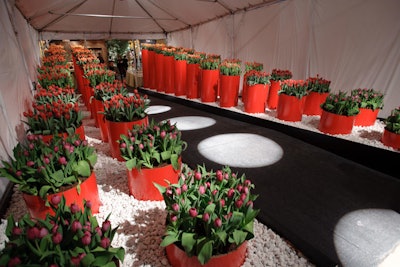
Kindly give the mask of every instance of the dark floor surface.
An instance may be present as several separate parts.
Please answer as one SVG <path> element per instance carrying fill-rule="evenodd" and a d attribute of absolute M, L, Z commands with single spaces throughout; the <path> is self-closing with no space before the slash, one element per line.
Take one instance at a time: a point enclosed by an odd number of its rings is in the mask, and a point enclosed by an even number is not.
<path fill-rule="evenodd" d="M 345 215 L 361 210 L 388 210 L 394 213 L 394 219 L 381 218 L 396 236 L 400 231 L 398 226 L 400 207 L 400 179 L 360 164 L 321 148 L 320 143 L 341 151 L 353 148 L 337 147 L 344 145 L 338 141 L 329 141 L 330 145 L 324 140 L 316 141 L 317 146 L 303 140 L 305 136 L 310 136 L 314 134 L 301 131 L 298 139 L 289 131 L 278 131 L 276 127 L 266 124 L 262 125 L 237 119 L 222 110 L 210 112 L 199 103 L 174 99 L 174 97 L 145 90 L 149 94 L 152 105 L 165 105 L 173 107 L 169 112 L 149 115 L 156 120 L 160 120 L 183 116 L 200 116 L 214 118 L 217 123 L 211 127 L 195 130 L 183 131 L 183 139 L 188 142 L 188 148 L 183 154 L 183 161 L 191 166 L 204 163 L 211 169 L 219 169 L 221 165 L 211 161 L 201 155 L 196 148 L 199 142 L 214 135 L 224 133 L 252 133 L 266 137 L 276 142 L 283 148 L 284 154 L 281 160 L 272 165 L 258 168 L 233 168 L 240 173 L 244 173 L 256 184 L 255 193 L 260 195 L 254 206 L 261 209 L 258 219 L 279 234 L 291 242 L 318 266 L 356 266 L 365 262 L 373 264 L 382 259 L 375 259 L 392 250 L 395 242 L 400 242 L 400 235 L 382 240 L 375 238 L 373 230 L 361 231 L 354 240 L 364 240 L 368 247 L 352 243 L 348 238 L 348 232 L 337 229 L 337 225 Z M 377 166 L 387 160 L 398 166 L 399 153 L 377 151 L 382 154 L 376 158 Z M 337 247 L 344 243 L 348 244 L 344 247 L 346 253 L 342 252 L 343 247 Z M 247 149 L 257 149 L 256 143 Z M 375 250 L 376 255 L 371 255 L 369 249 Z M 368 155 L 369 160 L 375 155 Z M 357 259 L 365 255 L 365 259 Z"/>

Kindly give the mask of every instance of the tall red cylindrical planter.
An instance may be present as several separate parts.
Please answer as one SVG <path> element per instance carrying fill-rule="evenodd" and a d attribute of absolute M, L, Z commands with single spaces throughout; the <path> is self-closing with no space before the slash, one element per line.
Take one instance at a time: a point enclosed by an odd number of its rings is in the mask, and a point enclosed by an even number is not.
<path fill-rule="evenodd" d="M 173 94 L 175 92 L 175 88 L 174 65 L 174 57 L 172 56 L 164 56 L 164 83 L 165 93 L 169 93 Z"/>
<path fill-rule="evenodd" d="M 188 267 L 186 266 L 195 267 L 220 267 L 224 266 L 235 267 L 240 267 L 244 262 L 246 255 L 247 247 L 247 243 L 246 241 L 237 248 L 229 253 L 213 256 L 211 258 L 206 264 L 202 265 L 198 260 L 196 256 L 189 257 L 184 250 L 183 250 L 176 245 L 172 244 L 166 247 L 166 251 L 167 257 L 170 263 L 174 267 Z"/>
<path fill-rule="evenodd" d="M 148 124 L 148 117 L 146 116 L 145 118 L 138 120 L 130 122 L 115 122 L 107 120 L 106 119 L 106 123 L 108 130 L 108 138 L 110 146 L 111 154 L 112 157 L 117 159 L 119 161 L 124 161 L 124 160 L 121 155 L 118 140 L 120 140 L 120 135 L 126 135 L 128 134 L 128 130 L 132 129 L 134 125 L 143 125 L 147 126 Z"/>
<path fill-rule="evenodd" d="M 340 115 L 328 112 L 324 110 L 323 109 L 321 116 L 319 124 L 319 127 L 318 127 L 320 131 L 325 133 L 334 135 L 337 134 L 349 134 L 353 131 L 352 130 L 354 124 L 355 116 L 350 116 Z"/>
<path fill-rule="evenodd" d="M 278 104 L 278 101 L 279 97 L 278 92 L 281 88 L 280 84 L 282 83 L 279 81 L 270 80 L 271 83 L 267 101 L 267 107 L 272 110 L 276 109 Z"/>
<path fill-rule="evenodd" d="M 237 106 L 238 102 L 239 85 L 240 81 L 240 76 L 236 76 L 220 75 L 220 107 L 232 107 Z"/>
<path fill-rule="evenodd" d="M 108 130 L 103 112 L 104 112 L 104 106 L 102 101 L 95 99 L 94 102 L 95 102 L 95 106 L 97 119 L 100 130 L 101 138 L 103 142 L 108 142 Z"/>
<path fill-rule="evenodd" d="M 199 98 L 200 96 L 200 86 L 199 88 L 200 82 L 199 83 L 200 77 L 200 64 L 195 64 L 191 63 L 190 65 L 188 62 L 187 66 L 187 70 L 186 75 L 187 73 L 186 80 L 186 95 L 188 99 L 192 99 Z"/>
<path fill-rule="evenodd" d="M 397 134 L 393 132 L 388 131 L 385 128 L 382 136 L 381 141 L 384 145 L 391 147 L 395 149 L 400 149 L 400 134 Z"/>
<path fill-rule="evenodd" d="M 164 55 L 162 54 L 156 54 L 156 88 L 158 92 L 163 92 L 165 91 L 164 84 Z"/>
<path fill-rule="evenodd" d="M 128 186 L 130 194 L 134 196 L 137 200 L 154 200 L 159 201 L 163 200 L 163 197 L 159 191 L 153 184 L 156 183 L 165 187 L 169 185 L 166 180 L 173 184 L 178 184 L 178 178 L 180 173 L 180 169 L 176 170 L 172 167 L 172 163 L 167 165 L 153 168 L 142 168 L 139 170 L 134 167 L 131 171 L 127 170 L 128 180 Z"/>
<path fill-rule="evenodd" d="M 310 92 L 306 97 L 305 103 L 304 106 L 303 114 L 308 115 L 321 115 L 322 113 L 322 108 L 320 107 L 325 101 L 329 93 Z"/>
<path fill-rule="evenodd" d="M 89 102 L 90 94 L 89 89 L 90 85 L 89 84 L 89 80 L 87 78 L 83 78 L 83 87 L 81 92 L 83 101 L 86 107 L 89 109 Z"/>
<path fill-rule="evenodd" d="M 149 88 L 149 50 L 145 49 L 144 49 L 141 50 L 142 56 L 142 64 L 143 82 L 143 87 L 148 88 Z"/>
<path fill-rule="evenodd" d="M 200 91 L 200 97 L 202 102 L 216 102 L 217 98 L 218 89 L 219 77 L 219 70 L 217 69 L 215 70 L 201 70 Z"/>
<path fill-rule="evenodd" d="M 305 96 L 300 99 L 295 96 L 291 96 L 284 94 L 280 94 L 279 96 L 277 108 L 277 118 L 281 120 L 294 122 L 295 121 L 301 121 L 302 117 L 304 104 L 305 100 Z"/>
<path fill-rule="evenodd" d="M 366 108 L 359 108 L 360 112 L 356 115 L 354 123 L 354 126 L 369 126 L 374 125 L 378 115 L 380 109 L 376 109 L 374 110 Z"/>
<path fill-rule="evenodd" d="M 243 81 L 242 90 L 241 94 L 242 102 L 245 103 L 247 95 L 247 90 L 249 86 L 247 83 L 247 81 L 248 73 L 246 72 L 243 77 Z M 268 94 L 266 97 L 266 101 L 268 96 Z"/>
<path fill-rule="evenodd" d="M 266 108 L 266 103 L 269 89 L 269 85 L 259 84 L 255 84 L 257 85 L 247 86 L 246 92 L 246 96 L 244 102 L 244 111 L 248 113 L 264 113 Z"/>
<path fill-rule="evenodd" d="M 156 78 L 157 80 L 156 73 L 156 55 L 155 51 L 149 50 L 148 55 L 148 76 L 148 84 L 149 88 L 154 89 L 156 89 Z"/>
<path fill-rule="evenodd" d="M 174 64 L 175 90 L 175 95 L 178 96 L 182 96 L 186 94 L 186 80 L 187 64 L 186 60 L 175 60 Z"/>
<path fill-rule="evenodd" d="M 80 189 L 78 190 L 77 185 L 71 188 L 57 193 L 47 195 L 47 200 L 51 202 L 51 198 L 55 195 L 64 196 L 66 200 L 66 205 L 70 205 L 75 202 L 82 210 L 84 207 L 83 200 L 90 201 L 92 205 L 91 208 L 93 214 L 98 213 L 101 203 L 99 197 L 97 184 L 96 180 L 96 176 L 93 171 L 92 174 L 79 185 Z M 46 215 L 49 214 L 54 215 L 53 210 L 49 207 L 45 205 L 45 201 L 39 196 L 32 195 L 24 193 L 22 195 L 31 216 L 31 217 L 39 219 L 45 219 Z"/>

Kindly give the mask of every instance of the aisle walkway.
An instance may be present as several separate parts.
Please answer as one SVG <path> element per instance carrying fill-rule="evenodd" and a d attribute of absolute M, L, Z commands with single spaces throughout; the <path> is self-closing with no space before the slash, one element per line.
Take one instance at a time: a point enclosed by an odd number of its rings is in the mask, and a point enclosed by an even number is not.
<path fill-rule="evenodd" d="M 201 104 L 188 101 L 183 105 L 173 97 L 145 90 L 150 96 L 152 106 L 150 117 L 159 120 L 172 118 L 183 132 L 183 137 L 188 143 L 188 148 L 183 154 L 183 161 L 192 166 L 204 162 L 208 168 L 216 169 L 227 163 L 240 173 L 245 173 L 256 185 L 256 192 L 260 195 L 256 202 L 256 206 L 261 209 L 259 220 L 290 241 L 315 263 L 319 266 L 378 266 L 386 256 L 400 244 L 400 180 L 351 161 L 276 130 L 229 118 L 205 111 Z"/>

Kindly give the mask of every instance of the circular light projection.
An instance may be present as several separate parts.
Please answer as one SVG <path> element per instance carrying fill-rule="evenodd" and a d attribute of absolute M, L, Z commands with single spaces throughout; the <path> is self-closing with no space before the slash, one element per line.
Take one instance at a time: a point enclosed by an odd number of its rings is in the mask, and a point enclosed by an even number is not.
<path fill-rule="evenodd" d="M 198 149 L 201 154 L 208 159 L 222 165 L 228 165 L 233 167 L 254 168 L 272 165 L 281 159 L 283 155 L 283 150 L 280 145 L 272 140 L 262 136 L 254 134 L 238 133 L 232 133 L 230 134 L 223 134 L 214 136 L 201 141 L 198 146 Z"/>
<path fill-rule="evenodd" d="M 388 263 L 400 259 L 400 215 L 395 211 L 387 209 L 362 209 L 348 213 L 339 220 L 335 227 L 333 234 L 335 249 L 342 265 L 351 267 L 366 266 L 399 266 L 397 265 L 382 265 L 383 262 Z"/>
<path fill-rule="evenodd" d="M 145 111 L 147 114 L 157 114 L 166 112 L 172 109 L 171 108 L 170 106 L 159 105 L 156 105 L 148 107 Z"/>
<path fill-rule="evenodd" d="M 176 123 L 177 128 L 182 131 L 189 130 L 194 130 L 209 127 L 215 124 L 216 122 L 214 119 L 206 117 L 198 116 L 185 116 L 181 117 L 177 117 L 169 119 L 172 125 Z"/>

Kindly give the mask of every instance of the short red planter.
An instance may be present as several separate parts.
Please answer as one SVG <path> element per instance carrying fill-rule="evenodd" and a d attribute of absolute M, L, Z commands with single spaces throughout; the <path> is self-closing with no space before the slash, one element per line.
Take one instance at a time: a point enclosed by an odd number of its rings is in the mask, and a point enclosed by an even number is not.
<path fill-rule="evenodd" d="M 381 142 L 385 145 L 391 147 L 395 149 L 400 149 L 400 134 L 397 134 L 384 129 L 383 136 L 382 134 Z"/>
<path fill-rule="evenodd" d="M 240 76 L 235 76 L 221 75 L 220 78 L 220 104 L 219 102 L 220 107 L 232 107 L 237 106 L 238 102 L 239 85 L 240 81 Z"/>
<path fill-rule="evenodd" d="M 172 56 L 165 56 L 164 54 L 164 83 L 165 93 L 171 93 L 171 94 L 175 92 L 175 86 L 174 67 L 174 57 Z"/>
<path fill-rule="evenodd" d="M 321 116 L 319 124 L 319 129 L 320 131 L 325 133 L 334 135 L 339 134 L 350 134 L 352 131 L 354 123 L 355 117 L 356 116 L 350 116 L 340 115 L 328 112 L 324 110 L 323 109 Z"/>
<path fill-rule="evenodd" d="M 270 83 L 271 83 L 267 101 L 267 106 L 270 110 L 274 110 L 277 108 L 278 104 L 279 97 L 278 92 L 281 88 L 281 83 L 282 82 L 278 81 L 271 80 Z"/>
<path fill-rule="evenodd" d="M 366 108 L 359 108 L 360 111 L 358 115 L 356 115 L 354 125 L 357 126 L 369 126 L 374 125 L 378 115 L 380 109 L 376 109 L 374 110 Z"/>
<path fill-rule="evenodd" d="M 305 96 L 300 99 L 295 96 L 291 96 L 284 94 L 280 94 L 279 96 L 277 108 L 277 118 L 281 120 L 294 122 L 303 120 L 302 119 L 303 109 L 305 100 Z"/>
<path fill-rule="evenodd" d="M 152 168 L 142 168 L 139 170 L 135 168 L 131 170 L 127 170 L 128 182 L 129 193 L 139 200 L 147 200 L 162 201 L 163 197 L 159 191 L 153 184 L 156 183 L 165 187 L 169 184 L 164 180 L 166 180 L 173 184 L 177 184 L 180 172 L 180 169 L 176 170 L 172 167 L 172 163 L 164 166 Z"/>
<path fill-rule="evenodd" d="M 120 137 L 123 133 L 123 135 L 127 135 L 128 134 L 128 130 L 131 130 L 134 126 L 135 125 L 143 125 L 147 126 L 148 124 L 148 117 L 146 116 L 145 118 L 138 120 L 130 122 L 115 122 L 107 120 L 106 119 L 106 123 L 108 130 L 108 140 L 110 145 L 111 155 L 112 157 L 117 159 L 119 161 L 124 161 L 124 159 L 122 158 L 119 146 L 118 140 L 120 140 Z"/>
<path fill-rule="evenodd" d="M 247 247 L 247 242 L 243 242 L 237 249 L 230 252 L 226 254 L 217 255 L 212 257 L 205 265 L 201 265 L 196 256 L 189 257 L 186 252 L 174 244 L 172 244 L 166 247 L 166 251 L 167 257 L 170 263 L 174 267 L 221 267 L 225 266 L 234 267 L 240 267 L 244 263 L 246 255 Z"/>
<path fill-rule="evenodd" d="M 95 99 L 94 102 L 95 103 L 96 115 L 98 123 L 100 130 L 101 138 L 103 142 L 108 142 L 108 130 L 103 112 L 104 112 L 104 106 L 102 101 Z"/>
<path fill-rule="evenodd" d="M 329 94 L 329 93 L 310 92 L 307 96 L 306 95 L 303 113 L 305 115 L 313 116 L 314 115 L 320 115 L 322 114 L 322 110 L 321 106 L 325 101 Z"/>
<path fill-rule="evenodd" d="M 269 85 L 259 84 L 255 84 L 257 85 L 247 86 L 246 92 L 246 96 L 244 100 L 244 111 L 248 113 L 264 113 L 266 108 L 266 103 L 269 89 Z"/>
<path fill-rule="evenodd" d="M 200 97 L 202 102 L 206 103 L 209 102 L 216 102 L 218 93 L 219 73 L 218 69 L 214 70 L 201 70 Z"/>
<path fill-rule="evenodd" d="M 78 134 L 80 139 L 83 141 L 86 139 L 85 134 L 84 127 L 82 124 L 81 126 L 75 129 L 75 134 Z M 44 142 L 48 142 L 52 139 L 54 135 L 50 134 L 51 135 L 42 135 L 42 139 Z M 64 132 L 66 133 L 59 133 L 58 136 L 65 138 L 68 136 L 68 133 Z"/>
<path fill-rule="evenodd" d="M 80 184 L 80 192 L 78 192 L 77 185 L 71 188 L 64 191 L 48 195 L 47 199 L 49 202 L 54 195 L 64 196 L 66 200 L 66 204 L 70 205 L 75 202 L 82 210 L 84 208 L 83 204 L 83 200 L 90 201 L 92 205 L 91 207 L 93 215 L 94 214 L 99 212 L 100 202 L 96 180 L 96 176 L 93 171 L 90 176 Z M 53 210 L 45 205 L 45 201 L 41 197 L 27 194 L 23 193 L 22 195 L 30 214 L 32 218 L 45 219 L 47 214 L 54 215 Z"/>
<path fill-rule="evenodd" d="M 200 64 L 196 64 L 192 63 L 191 64 L 187 64 L 186 81 L 186 95 L 188 99 L 195 99 L 200 97 L 200 86 L 199 88 L 200 82 L 199 84 L 200 76 Z"/>
<path fill-rule="evenodd" d="M 175 60 L 174 65 L 174 71 L 175 95 L 178 96 L 184 96 L 186 93 L 186 82 L 187 68 L 187 64 L 186 60 Z"/>

